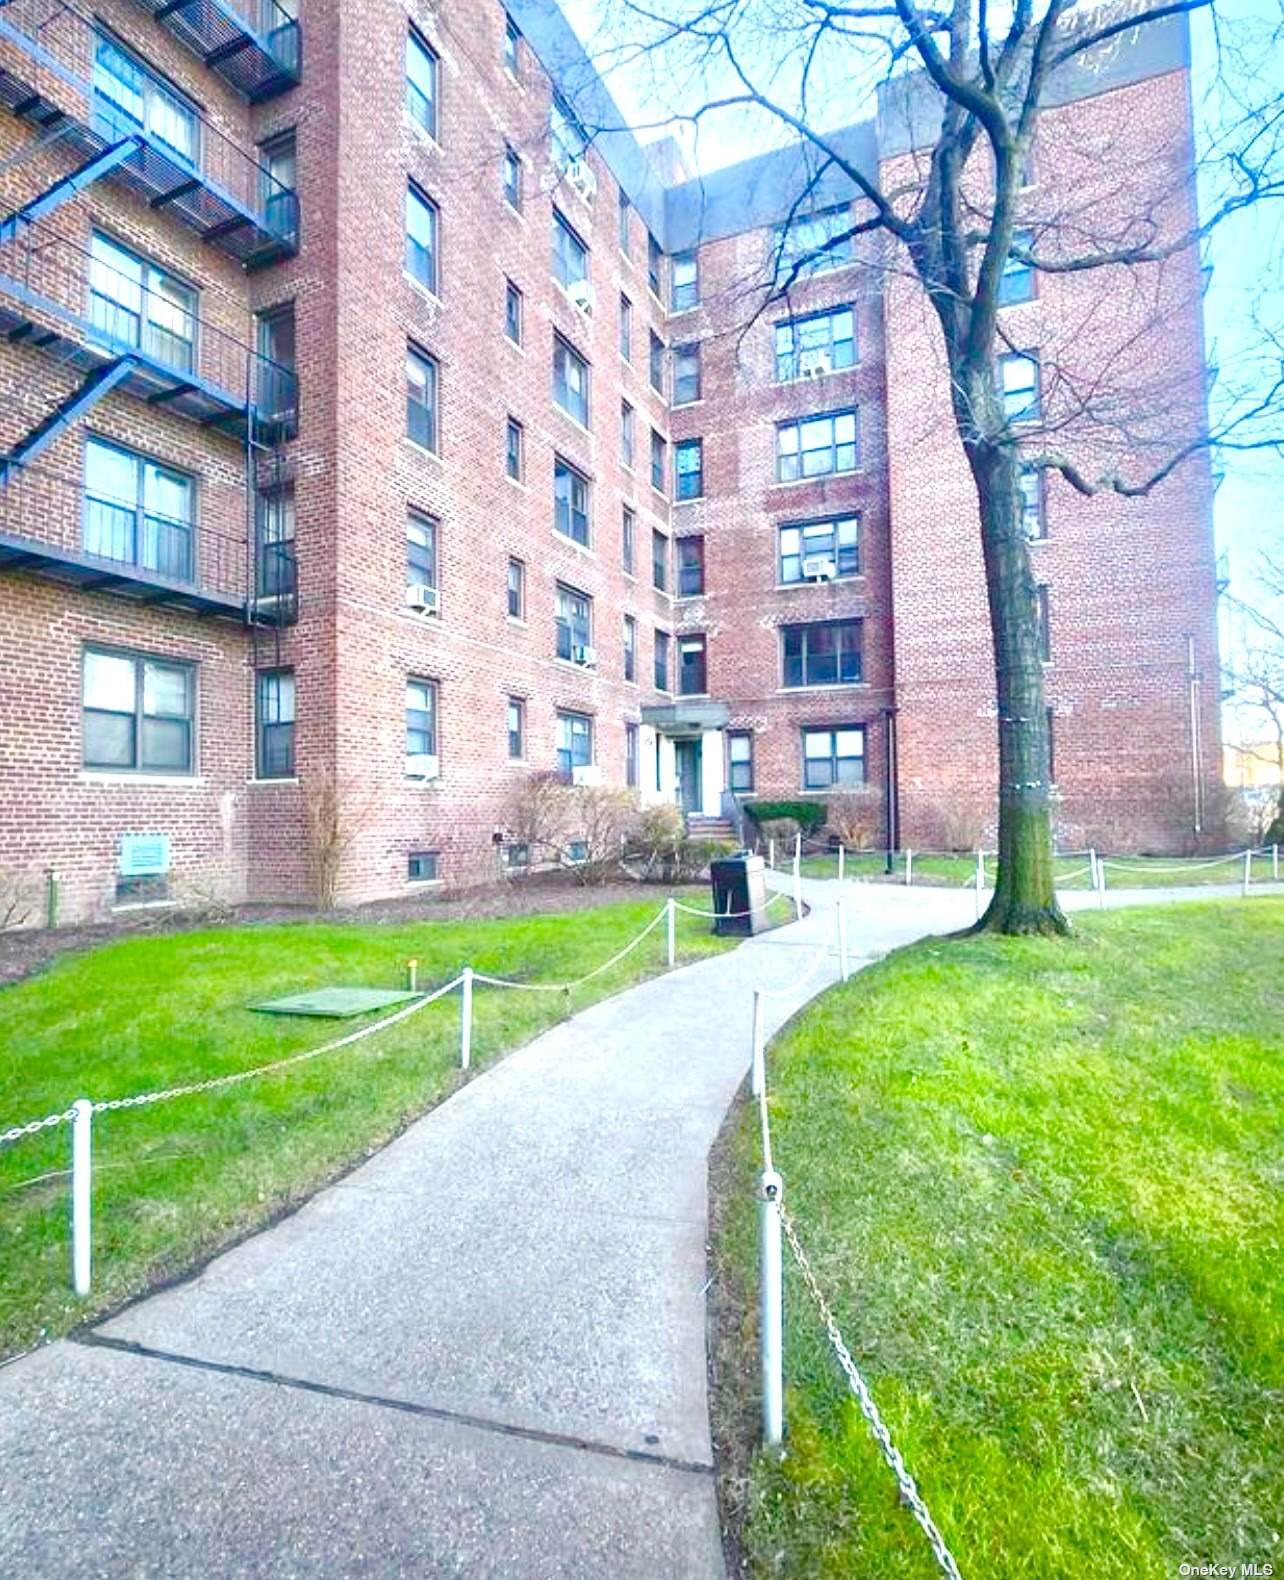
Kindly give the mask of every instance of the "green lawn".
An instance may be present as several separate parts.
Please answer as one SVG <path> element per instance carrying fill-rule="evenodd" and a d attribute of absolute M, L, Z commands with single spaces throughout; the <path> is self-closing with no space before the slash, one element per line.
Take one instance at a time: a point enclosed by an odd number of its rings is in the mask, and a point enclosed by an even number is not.
<path fill-rule="evenodd" d="M 460 1006 L 457 992 L 366 1042 L 225 1090 L 95 1117 L 95 1286 L 90 1302 L 76 1303 L 69 1289 L 68 1196 L 69 1126 L 0 1147 L 0 1354 L 24 1347 L 199 1261 L 221 1245 L 287 1208 L 386 1140 L 456 1087 Z M 341 1021 L 272 1017 L 248 1011 L 248 1003 L 323 984 L 402 986 L 408 957 L 418 957 L 421 988 L 447 982 L 463 966 L 533 981 L 561 981 L 593 969 L 637 934 L 664 902 L 659 893 L 641 902 L 502 920 L 374 926 L 297 924 L 136 937 L 62 959 L 47 972 L 0 991 L 0 1130 L 67 1106 L 75 1097 L 114 1098 L 244 1069 L 329 1040 L 379 1017 Z M 472 1063 L 481 1066 L 573 1011 L 664 968 L 664 923 L 631 956 L 571 996 L 476 988 Z M 684 962 L 728 946 L 698 918 L 679 913 L 677 939 Z"/>
<path fill-rule="evenodd" d="M 1147 857 L 1110 858 L 1107 863 L 1107 888 L 1139 888 L 1242 883 L 1243 856 L 1209 865 L 1211 858 Z M 913 855 L 912 878 L 913 884 L 962 887 L 975 882 L 976 855 Z M 886 855 L 881 852 L 848 852 L 844 859 L 844 875 L 855 880 L 905 883 L 906 863 L 904 851 L 893 854 L 891 874 L 886 871 Z M 1054 867 L 1059 888 L 1090 890 L 1087 855 L 1054 857 Z M 837 878 L 838 856 L 820 853 L 804 857 L 801 864 L 802 875 L 814 878 Z M 1252 883 L 1271 882 L 1274 870 L 1271 854 L 1256 853 L 1252 859 Z M 996 858 L 991 854 L 985 858 L 986 883 L 992 887 L 996 873 Z M 779 868 L 787 870 L 789 863 L 781 858 Z"/>
<path fill-rule="evenodd" d="M 967 1580 L 1162 1580 L 1184 1563 L 1282 1562 L 1280 1504 L 1284 1451 L 1284 901 L 1265 899 L 1088 916 L 1070 941 L 986 937 L 914 945 L 832 991 L 798 1017 L 769 1050 L 772 1130 L 787 1203 L 858 1363 Z M 786 1249 L 787 1456 L 779 1463 L 760 1455 L 727 1485 L 745 1515 L 743 1538 L 751 1574 L 799 1579 L 936 1576 L 930 1553 L 852 1401 Z M 756 1113 L 742 1112 L 722 1158 L 717 1263 L 724 1302 L 717 1410 L 724 1432 L 743 1443 L 757 1407 L 754 1345 Z"/>

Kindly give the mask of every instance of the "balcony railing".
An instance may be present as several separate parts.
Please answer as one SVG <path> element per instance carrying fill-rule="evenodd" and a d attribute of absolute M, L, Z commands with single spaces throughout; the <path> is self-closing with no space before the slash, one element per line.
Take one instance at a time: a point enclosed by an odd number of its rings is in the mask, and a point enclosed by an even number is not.
<path fill-rule="evenodd" d="M 84 371 L 129 352 L 137 358 L 136 369 L 123 387 L 155 404 L 234 434 L 267 441 L 289 428 L 297 405 L 295 373 L 259 353 L 245 341 L 199 314 L 196 293 L 167 277 L 148 274 L 146 264 L 129 274 L 44 226 L 23 226 L 12 240 L 0 243 L 0 331 L 13 341 L 35 343 Z"/>
<path fill-rule="evenodd" d="M 264 166 L 125 53 L 89 17 L 61 0 L 11 0 L 0 7 L 0 102 L 43 130 L 59 132 L 59 141 L 85 160 L 122 141 L 133 144 L 131 153 L 103 178 L 132 190 L 155 208 L 170 212 L 212 244 L 250 266 L 292 254 L 297 249 L 298 197 Z"/>
<path fill-rule="evenodd" d="M 300 70 L 300 36 L 298 20 L 276 0 L 139 0 L 142 5 L 212 69 L 253 102 L 262 101 L 298 83 Z"/>
<path fill-rule="evenodd" d="M 128 597 L 140 602 L 241 619 L 253 614 L 248 586 L 249 560 L 245 538 L 224 533 L 194 521 L 179 520 L 150 508 L 146 501 L 117 499 L 87 489 L 84 481 L 35 466 L 13 468 L 0 491 L 0 568 L 19 569 L 53 580 Z"/>

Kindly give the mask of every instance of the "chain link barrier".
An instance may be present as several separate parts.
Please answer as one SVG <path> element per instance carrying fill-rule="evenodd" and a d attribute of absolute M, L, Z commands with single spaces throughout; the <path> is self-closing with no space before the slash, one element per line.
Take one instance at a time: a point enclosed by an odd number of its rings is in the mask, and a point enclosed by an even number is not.
<path fill-rule="evenodd" d="M 759 913 L 754 909 L 739 911 L 723 911 L 707 910 L 690 906 L 678 900 L 673 901 L 675 909 L 692 915 L 719 920 L 744 918 Z M 786 891 L 780 890 L 773 893 L 759 910 L 766 911 L 779 900 L 785 900 L 792 904 L 792 896 Z"/>
<path fill-rule="evenodd" d="M 67 1109 L 27 1123 L 14 1126 L 0 1133 L 0 1146 L 69 1121 L 73 1118 L 73 1110 Z"/>
<path fill-rule="evenodd" d="M 524 982 L 512 979 L 505 979 L 474 971 L 473 981 L 498 987 L 537 992 L 553 992 L 566 993 L 600 975 L 622 960 L 642 943 L 667 915 L 668 907 L 667 902 L 642 932 L 616 954 L 593 970 L 573 981 L 552 984 Z"/>

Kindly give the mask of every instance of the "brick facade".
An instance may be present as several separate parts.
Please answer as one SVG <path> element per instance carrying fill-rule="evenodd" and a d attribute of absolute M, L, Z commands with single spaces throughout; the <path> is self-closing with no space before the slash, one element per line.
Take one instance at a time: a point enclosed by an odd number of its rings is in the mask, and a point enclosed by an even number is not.
<path fill-rule="evenodd" d="M 776 379 L 773 309 L 745 331 L 740 282 L 759 271 L 773 231 L 762 223 L 706 239 L 699 249 L 700 305 L 677 313 L 649 287 L 647 221 L 666 240 L 665 203 L 631 188 L 627 252 L 619 245 L 619 185 L 599 148 L 586 153 L 596 192 L 587 197 L 554 162 L 548 136 L 551 83 L 526 39 L 516 77 L 506 66 L 502 7 L 377 0 L 341 7 L 301 1 L 302 71 L 291 89 L 249 104 L 133 0 L 103 0 L 101 22 L 198 106 L 212 131 L 246 151 L 290 130 L 297 142 L 298 248 L 251 271 L 160 205 L 98 180 L 40 221 L 41 329 L 82 311 L 83 279 L 49 264 L 106 234 L 199 291 L 198 372 L 223 387 L 261 312 L 292 305 L 299 386 L 297 429 L 252 462 L 236 434 L 118 386 L 0 489 L 0 859 L 0 869 L 60 877 L 64 919 L 106 915 L 115 904 L 122 835 L 167 834 L 174 889 L 264 899 L 308 894 L 306 803 L 332 777 L 352 828 L 340 885 L 349 900 L 404 892 L 412 852 L 434 853 L 441 881 L 462 885 L 492 876 L 528 775 L 554 767 L 559 711 L 589 716 L 603 783 L 624 784 L 627 726 L 636 726 L 642 799 L 673 799 L 684 740 L 702 752 L 686 805 L 707 815 L 722 811 L 728 731 L 752 732 L 754 794 L 796 798 L 803 786 L 803 730 L 862 727 L 870 827 L 884 835 L 890 714 L 896 715 L 902 838 L 921 845 L 947 837 L 954 812 L 993 800 L 993 719 L 974 512 L 919 302 L 859 262 L 815 276 L 791 292 L 790 315 L 850 307 L 857 328 L 855 366 L 806 378 Z M 1217 666 L 1208 471 L 1192 461 L 1149 500 L 1081 503 L 1053 489 L 1047 540 L 1034 546 L 1050 587 L 1059 815 L 1068 841 L 1174 850 L 1189 842 L 1192 791 L 1186 639 L 1194 642 L 1208 805 L 1217 761 Z M 199 577 L 214 597 L 189 608 L 13 551 L 13 540 L 79 555 L 86 436 L 133 450 L 194 478 Z M 188 774 L 101 772 L 84 767 L 81 662 L 86 645 L 191 663 L 196 677 L 195 754 Z M 85 368 L 31 330 L 0 341 L 0 449 L 7 451 L 78 387 Z M 238 595 L 258 614 L 249 541 L 254 477 L 293 493 L 298 621 L 283 627 L 238 617 Z M 860 413 L 856 469 L 814 481 L 776 482 L 776 424 L 852 407 Z M 1171 73 L 1055 111 L 1077 128 L 1120 117 L 1183 150 L 1190 131 L 1185 73 Z M 780 525 L 859 516 L 859 567 L 833 581 L 780 586 Z M 839 686 L 784 686 L 781 626 L 859 620 L 860 672 Z M 40 149 L 30 124 L 0 109 L 0 215 L 29 202 L 76 163 L 56 140 Z M 297 687 L 293 775 L 263 780 L 256 771 L 255 668 L 288 668 Z M 1164 377 L 1179 391 L 1203 391 L 1196 275 L 1164 282 Z M 653 685 L 655 632 L 707 639 L 707 693 L 678 699 L 676 645 L 666 694 Z M 436 777 L 407 777 L 407 681 L 436 686 Z M 438 212 L 436 290 L 406 272 L 405 195 L 411 183 Z M 408 608 L 406 523 L 411 513 L 436 523 L 436 612 Z M 651 335 L 668 348 L 700 344 L 701 398 L 677 404 L 648 378 Z M 408 346 L 437 365 L 437 445 L 409 438 L 404 376 Z M 704 539 L 704 592 L 675 598 L 675 556 L 662 591 L 652 583 L 652 537 Z M 407 109 L 404 51 L 410 25 L 438 59 L 435 137 Z M 555 211 L 587 245 L 591 306 L 571 300 L 550 269 Z M 589 482 L 589 543 L 554 531 L 554 466 L 560 459 Z M 554 341 L 567 343 L 589 366 L 589 422 L 580 424 L 553 400 Z M 1077 283 L 1046 282 L 1031 306 L 1044 345 L 1089 311 Z M 590 598 L 592 664 L 557 657 L 558 589 Z M 703 443 L 703 495 L 673 502 L 674 444 Z M 505 201 L 502 169 L 509 150 L 522 162 L 521 205 Z M 525 753 L 509 757 L 508 701 L 523 703 Z M 504 333 L 508 285 L 522 292 L 522 344 Z M 650 486 L 652 429 L 665 442 L 666 489 Z M 521 616 L 508 613 L 509 560 L 525 569 Z M 507 475 L 508 422 L 522 427 L 521 477 Z M 636 622 L 636 673 L 624 675 L 624 619 Z M 622 453 L 621 404 L 634 410 L 633 465 Z M 620 297 L 631 302 L 631 356 L 620 355 Z M 1110 334 L 1126 339 L 1141 308 L 1118 307 Z M 635 520 L 635 567 L 623 565 L 624 511 Z M 16 252 L 0 241 L 0 277 L 14 279 Z M 22 47 L 4 38 L 0 56 L 22 65 Z"/>

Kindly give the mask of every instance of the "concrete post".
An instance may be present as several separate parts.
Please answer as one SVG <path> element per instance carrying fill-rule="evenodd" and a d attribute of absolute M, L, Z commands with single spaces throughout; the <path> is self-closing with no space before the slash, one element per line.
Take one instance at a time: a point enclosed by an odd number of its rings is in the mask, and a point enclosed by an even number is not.
<path fill-rule="evenodd" d="M 72 1237 L 73 1285 L 76 1296 L 83 1298 L 90 1294 L 92 1261 L 92 1129 L 93 1105 L 89 1100 L 81 1098 L 73 1104 L 72 1137 Z"/>

